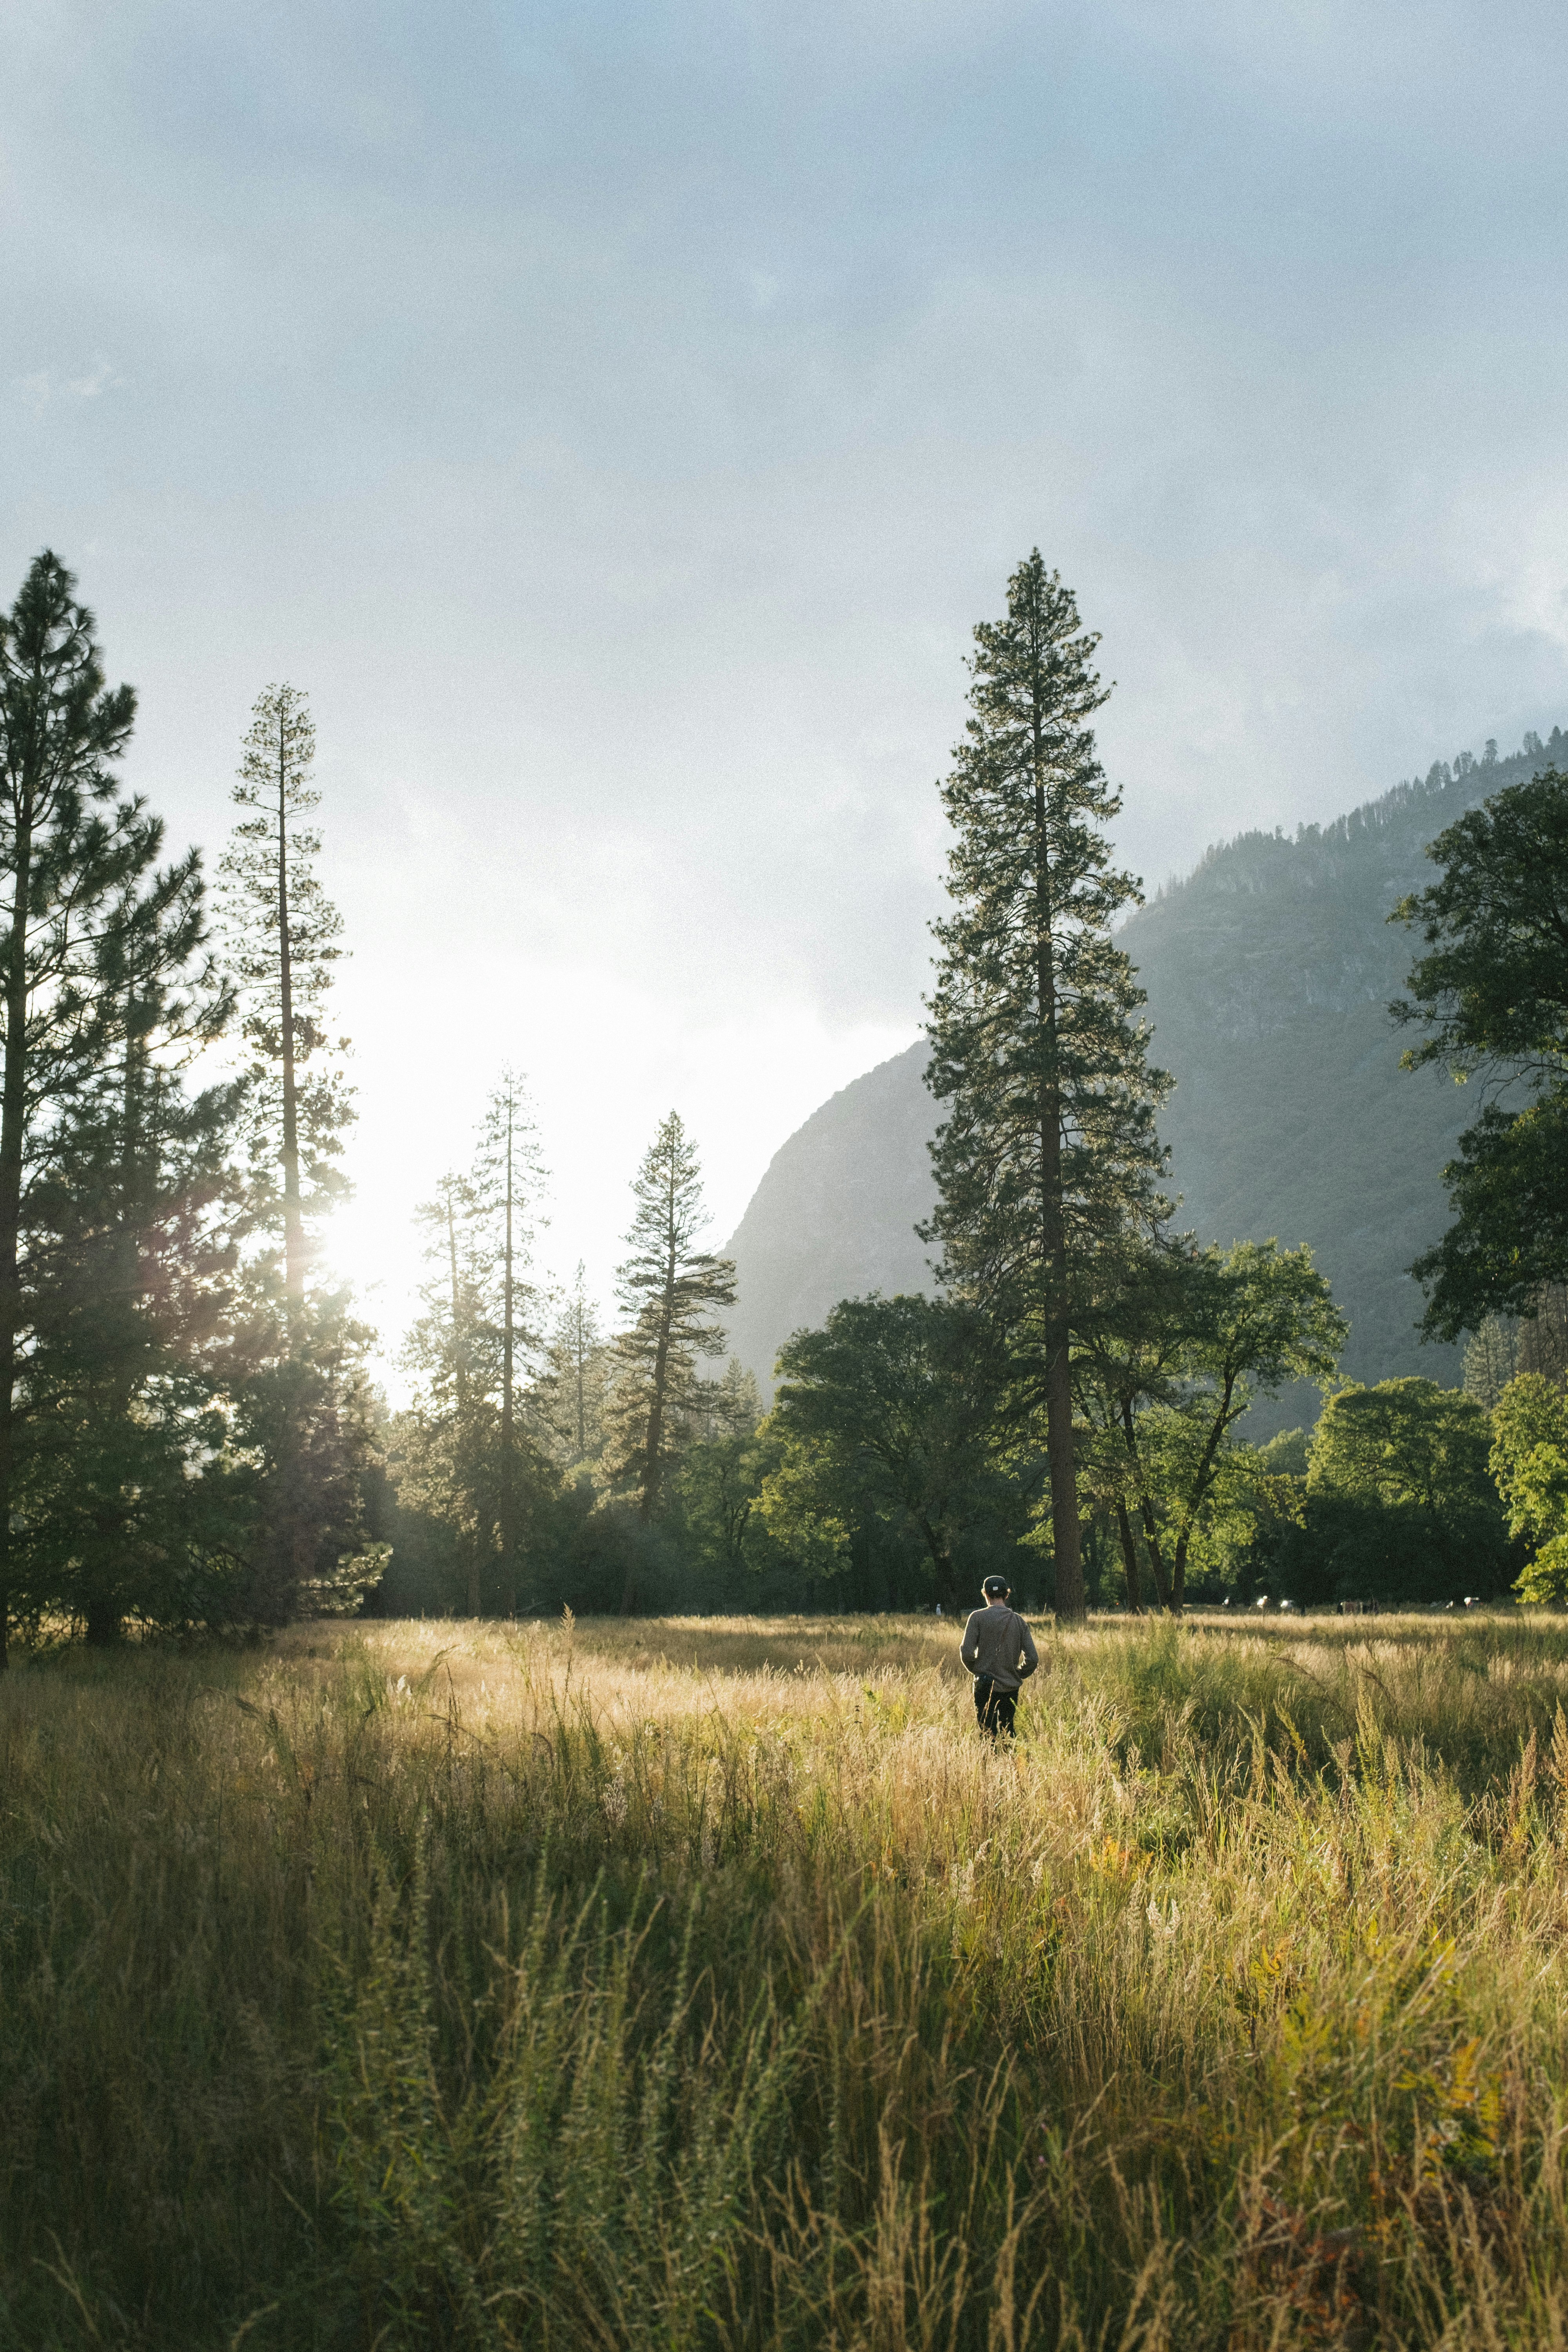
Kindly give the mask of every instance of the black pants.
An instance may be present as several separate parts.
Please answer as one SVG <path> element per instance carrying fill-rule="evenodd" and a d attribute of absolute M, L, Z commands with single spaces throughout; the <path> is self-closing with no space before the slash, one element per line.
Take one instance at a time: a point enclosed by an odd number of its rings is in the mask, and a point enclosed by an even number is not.
<path fill-rule="evenodd" d="M 973 1686 L 978 1725 L 982 1732 L 994 1738 L 1000 1736 L 1014 1737 L 1017 1691 L 1002 1688 L 988 1676 L 977 1676 Z"/>

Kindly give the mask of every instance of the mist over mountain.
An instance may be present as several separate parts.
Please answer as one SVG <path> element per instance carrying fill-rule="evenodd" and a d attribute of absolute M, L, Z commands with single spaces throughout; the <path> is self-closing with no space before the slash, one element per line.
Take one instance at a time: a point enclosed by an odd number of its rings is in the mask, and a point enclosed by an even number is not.
<path fill-rule="evenodd" d="M 1458 1350 L 1422 1343 L 1415 1329 L 1422 1297 L 1405 1269 L 1447 1223 L 1440 1173 L 1480 1100 L 1438 1070 L 1401 1071 L 1403 1039 L 1387 1015 L 1416 950 L 1413 935 L 1386 919 L 1395 900 L 1433 875 L 1426 846 L 1463 811 L 1548 762 L 1568 763 L 1568 737 L 1554 728 L 1548 744 L 1531 735 L 1513 757 L 1460 755 L 1325 825 L 1244 834 L 1207 851 L 1191 875 L 1165 886 L 1120 932 L 1148 993 L 1156 1061 L 1177 1081 L 1161 1118 L 1184 1224 L 1217 1242 L 1257 1236 L 1310 1244 L 1352 1327 L 1342 1370 L 1363 1382 L 1410 1372 L 1457 1381 Z M 934 1199 L 926 1146 L 937 1117 L 922 1079 L 929 1050 L 922 1040 L 831 1097 L 774 1155 L 726 1249 L 740 1275 L 730 1343 L 768 1391 L 776 1349 L 795 1328 L 817 1325 L 841 1297 L 931 1287 L 927 1252 L 913 1230 Z M 1258 1432 L 1316 1413 L 1316 1397 L 1289 1394 L 1253 1416 Z"/>
<path fill-rule="evenodd" d="M 771 1393 L 774 1354 L 796 1328 L 819 1325 L 837 1300 L 879 1289 L 887 1295 L 932 1288 L 926 1251 L 913 1229 L 930 1212 L 935 1197 L 927 1147 L 936 1123 L 935 1107 L 923 1084 L 927 1048 L 922 1041 L 855 1080 L 819 1108 L 774 1155 L 723 1254 L 737 1263 L 738 1301 L 729 1319 L 729 1347 L 756 1376 L 765 1396 Z"/>

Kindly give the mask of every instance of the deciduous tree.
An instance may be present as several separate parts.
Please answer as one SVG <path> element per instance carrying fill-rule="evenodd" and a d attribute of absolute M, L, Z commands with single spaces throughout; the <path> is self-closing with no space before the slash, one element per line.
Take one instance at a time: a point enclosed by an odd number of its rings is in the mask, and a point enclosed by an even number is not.
<path fill-rule="evenodd" d="M 1006 1518 L 1007 1481 L 995 1458 L 998 1394 L 1009 1373 L 989 1319 L 972 1307 L 911 1296 L 840 1301 L 820 1330 L 797 1332 L 780 1350 L 774 1423 L 787 1441 L 821 1449 L 824 1457 L 812 1484 L 819 1513 L 847 1528 L 866 1510 L 913 1536 L 927 1554 L 936 1595 L 949 1606 L 957 1599 L 955 1549 L 978 1525 Z"/>
<path fill-rule="evenodd" d="M 1568 1282 L 1568 776 L 1550 767 L 1468 811 L 1437 837 L 1428 854 L 1443 870 L 1437 882 L 1401 901 L 1392 918 L 1419 930 L 1426 949 L 1408 975 L 1409 996 L 1390 1008 L 1398 1022 L 1424 1026 L 1426 1034 L 1404 1057 L 1406 1066 L 1444 1063 L 1460 1082 L 1478 1081 L 1486 1100 L 1444 1174 L 1455 1218 L 1447 1234 L 1411 1268 L 1428 1289 L 1425 1328 L 1445 1339 L 1479 1328 L 1489 1312 L 1534 1317 L 1543 1289 Z M 1523 1089 L 1525 1101 L 1497 1099 L 1508 1087 Z"/>
<path fill-rule="evenodd" d="M 1502 1395 L 1493 1414 L 1489 1467 L 1509 1517 L 1510 1534 L 1528 1539 L 1532 1554 L 1515 1587 L 1522 1599 L 1536 1601 L 1560 1601 L 1568 1595 L 1568 1397 L 1542 1374 L 1527 1374 L 1514 1381 Z"/>
<path fill-rule="evenodd" d="M 1152 1406 L 1168 1404 L 1182 1392 L 1184 1354 L 1201 1318 L 1197 1247 L 1193 1235 L 1168 1236 L 1156 1223 L 1152 1231 L 1126 1230 L 1118 1244 L 1097 1254 L 1091 1313 L 1085 1315 L 1073 1360 L 1075 1394 L 1082 1425 L 1079 1452 L 1079 1474 L 1088 1495 L 1114 1523 L 1123 1562 L 1128 1606 L 1137 1614 L 1144 1606 L 1140 1547 L 1142 1538 L 1162 1609 L 1170 1602 L 1157 1507 L 1140 1442 L 1139 1419 Z"/>
<path fill-rule="evenodd" d="M 1489 1468 L 1489 1418 L 1470 1397 L 1421 1378 L 1403 1377 L 1365 1387 L 1349 1385 L 1329 1398 L 1310 1444 L 1303 1544 L 1320 1587 L 1304 1597 L 1330 1597 L 1333 1593 L 1405 1601 L 1437 1601 L 1501 1590 L 1513 1574 L 1498 1494 Z"/>
<path fill-rule="evenodd" d="M 1083 1375 L 1108 1402 L 1100 1417 L 1121 1420 L 1129 1476 L 1161 1605 L 1177 1614 L 1184 1607 L 1189 1558 L 1224 1475 L 1229 1434 L 1257 1393 L 1271 1394 L 1290 1380 L 1330 1381 L 1349 1328 L 1307 1247 L 1283 1250 L 1272 1242 L 1238 1242 L 1228 1251 L 1188 1245 L 1156 1253 L 1147 1263 L 1132 1304 L 1106 1314 L 1093 1345 L 1084 1350 Z"/>
<path fill-rule="evenodd" d="M 763 1416 L 755 1378 L 731 1357 L 719 1381 L 700 1382 L 692 1416 L 693 1436 L 681 1466 L 679 1486 L 679 1516 L 685 1538 L 724 1574 L 731 1574 L 746 1565 L 748 1535 L 755 1519 L 761 1485 L 768 1462 L 767 1449 L 757 1443 Z"/>

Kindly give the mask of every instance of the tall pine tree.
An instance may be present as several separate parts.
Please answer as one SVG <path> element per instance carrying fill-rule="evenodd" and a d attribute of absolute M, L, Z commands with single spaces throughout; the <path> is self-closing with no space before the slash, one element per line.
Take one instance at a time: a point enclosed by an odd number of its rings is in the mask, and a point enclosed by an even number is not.
<path fill-rule="evenodd" d="M 1105 832 L 1121 805 L 1100 769 L 1089 720 L 1108 697 L 1090 664 L 1098 638 L 1082 629 L 1074 596 L 1034 551 L 1010 579 L 1005 618 L 976 626 L 969 719 L 942 798 L 955 834 L 947 878 L 954 912 L 934 929 L 942 951 L 930 1007 L 931 1089 L 950 1107 L 932 1149 L 940 1198 L 930 1233 L 941 1244 L 947 1285 L 1000 1320 L 1025 1381 L 1045 1405 L 1058 1611 L 1077 1617 L 1085 1608 L 1073 1433 L 1071 1353 L 1076 1324 L 1089 1310 L 1093 1260 L 1134 1218 L 1157 1213 L 1162 1156 L 1152 1115 L 1167 1082 L 1147 1066 L 1142 992 L 1110 932 L 1115 916 L 1141 898 L 1138 883 L 1113 865 Z"/>
<path fill-rule="evenodd" d="M 630 1321 L 617 1339 L 617 1373 L 614 1408 L 617 1433 L 616 1466 L 646 1525 L 658 1514 L 670 1458 L 698 1397 L 698 1359 L 721 1355 L 725 1333 L 712 1319 L 716 1310 L 734 1303 L 734 1265 L 700 1249 L 700 1236 L 708 1222 L 696 1150 L 676 1112 L 663 1120 L 633 1183 L 637 1208 L 627 1238 L 629 1254 L 617 1270 L 617 1297 Z M 635 1570 L 628 1573 L 622 1611 L 629 1613 L 635 1595 Z"/>
<path fill-rule="evenodd" d="M 228 1159 L 237 1090 L 231 1083 L 188 1093 L 184 1066 L 223 1032 L 231 1004 L 205 945 L 205 908 L 195 852 L 126 889 L 98 939 L 101 1059 L 63 1108 L 47 1164 L 33 1192 L 30 1244 L 34 1299 L 32 1338 L 19 1383 L 32 1417 L 18 1532 L 22 1581 L 37 1606 L 63 1611 L 83 1625 L 89 1643 L 111 1643 L 127 1615 L 166 1624 L 227 1610 L 227 1563 L 243 1536 L 244 1502 L 221 1465 L 226 1429 L 219 1401 L 228 1342 L 237 1224 L 245 1206 Z"/>
<path fill-rule="evenodd" d="M 284 1622 L 307 1591 L 317 1603 L 329 1600 L 339 1563 L 362 1558 L 363 1474 L 373 1451 L 363 1353 L 372 1335 L 346 1315 L 345 1301 L 311 1286 L 319 1222 L 349 1189 L 336 1163 L 354 1109 L 341 1062 L 347 1042 L 329 1035 L 325 1013 L 343 926 L 315 870 L 321 837 L 310 820 L 321 799 L 310 782 L 316 740 L 305 694 L 288 684 L 268 687 L 255 705 L 233 798 L 243 813 L 220 866 L 228 955 L 240 994 L 249 1060 L 246 1092 L 253 1181 L 253 1221 L 274 1245 L 247 1267 L 253 1281 L 252 1365 L 243 1412 L 264 1465 L 255 1557 L 254 1613 L 264 1622 Z M 283 1273 L 281 1328 L 272 1286 L 279 1241 Z M 348 1588 L 362 1571 L 344 1567 Z"/>
<path fill-rule="evenodd" d="M 520 1536 L 527 1467 L 519 1410 L 520 1369 L 537 1344 L 537 1289 L 528 1278 L 544 1173 L 537 1130 L 523 1078 L 509 1066 L 503 1069 L 487 1107 L 472 1181 L 498 1347 L 500 1472 L 498 1507 L 500 1575 L 509 1609 L 516 1608 L 520 1573 Z"/>
<path fill-rule="evenodd" d="M 494 1328 L 488 1313 L 487 1276 L 474 1186 L 467 1177 L 447 1173 L 416 1213 L 425 1235 L 424 1255 L 433 1272 L 420 1294 L 424 1309 L 405 1342 L 402 1361 L 422 1382 L 404 1448 L 410 1468 L 406 1481 L 414 1505 L 453 1528 L 469 1615 L 478 1617 L 482 1610 L 484 1571 L 495 1545 L 497 1506 Z"/>
<path fill-rule="evenodd" d="M 580 1259 L 549 1339 L 543 1377 L 539 1388 L 539 1408 L 556 1457 L 570 1471 L 602 1452 L 611 1365 L 596 1307 L 586 1285 L 585 1266 Z"/>
<path fill-rule="evenodd" d="M 119 797 L 112 770 L 130 740 L 136 699 L 129 686 L 107 688 L 92 614 L 76 600 L 74 577 L 49 550 L 35 559 L 11 613 L 0 617 L 0 1014 L 5 1066 L 0 1087 L 0 1665 L 5 1662 L 14 1536 L 29 1419 L 43 1392 L 33 1376 L 42 1326 L 58 1308 L 61 1163 L 68 1139 L 126 1029 L 147 1017 L 128 1000 L 129 973 L 161 970 L 199 950 L 198 884 L 194 860 L 157 876 L 163 829 L 138 799 Z M 211 992 L 198 987 L 186 1012 L 198 1030 Z M 167 1019 L 174 998 L 152 1016 L 150 1033 Z M 162 949 L 149 951 L 149 933 L 167 927 Z"/>
<path fill-rule="evenodd" d="M 258 1210 L 265 1223 L 281 1227 L 287 1320 L 292 1339 L 303 1333 L 310 1247 L 308 1221 L 325 1213 L 345 1188 L 333 1164 L 353 1110 L 339 1058 L 343 1042 L 331 1040 L 325 1024 L 326 1001 L 342 948 L 342 918 L 323 889 L 314 865 L 322 845 L 319 831 L 307 821 L 321 797 L 310 783 L 316 738 L 306 695 L 286 683 L 267 688 L 255 705 L 233 799 L 243 812 L 220 866 L 231 963 L 244 1003 L 244 1034 L 251 1052 L 252 1153 L 260 1190 Z"/>
<path fill-rule="evenodd" d="M 470 1612 L 477 1615 L 488 1601 L 510 1612 L 517 1609 L 530 1514 L 540 1499 L 542 1459 L 525 1426 L 523 1378 L 539 1344 L 536 1287 L 529 1278 L 543 1173 L 536 1131 L 521 1076 L 508 1068 L 489 1100 L 471 1171 L 444 1176 L 433 1199 L 416 1213 L 426 1234 L 425 1256 L 437 1270 L 420 1293 L 424 1308 L 405 1346 L 404 1363 L 420 1378 L 420 1395 L 401 1426 L 402 1491 L 407 1503 L 453 1531 Z"/>

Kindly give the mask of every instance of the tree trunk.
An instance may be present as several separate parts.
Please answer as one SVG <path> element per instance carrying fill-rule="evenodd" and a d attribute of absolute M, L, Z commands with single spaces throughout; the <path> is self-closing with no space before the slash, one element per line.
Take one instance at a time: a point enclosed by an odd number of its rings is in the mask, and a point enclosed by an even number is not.
<path fill-rule="evenodd" d="M 1170 1612 L 1173 1609 L 1170 1583 L 1166 1574 L 1158 1532 L 1157 1522 L 1152 1501 L 1145 1496 L 1141 1498 L 1141 1513 L 1151 1565 L 1162 1610 Z"/>
<path fill-rule="evenodd" d="M 662 1470 L 663 1435 L 668 1370 L 668 1347 L 672 1306 L 668 1300 L 661 1311 L 659 1333 L 656 1349 L 646 1443 L 645 1470 L 638 1514 L 645 1524 L 650 1521 L 656 1509 Z"/>
<path fill-rule="evenodd" d="M 1208 1487 L 1212 1484 L 1218 1449 L 1230 1416 L 1230 1407 L 1236 1375 L 1226 1372 L 1218 1412 L 1215 1417 L 1185 1509 L 1173 1564 L 1171 1607 L 1173 1614 L 1181 1614 L 1184 1605 L 1185 1568 L 1191 1536 Z"/>
<path fill-rule="evenodd" d="M 120 1244 L 114 1278 L 131 1298 L 140 1295 L 140 1153 L 142 1150 L 147 1054 L 137 1030 L 137 1009 L 133 991 L 128 990 L 125 1003 L 125 1049 L 121 1165 Z M 89 1576 L 112 1576 L 115 1555 L 127 1542 L 125 1513 L 105 1507 L 95 1513 L 95 1540 Z M 100 1592 L 89 1594 L 84 1615 L 84 1640 L 89 1647 L 109 1648 L 117 1644 L 122 1633 L 122 1612 Z M 134 1375 L 127 1370 L 111 1383 L 109 1418 L 121 1423 L 130 1416 L 137 1385 Z"/>
<path fill-rule="evenodd" d="M 1136 1539 L 1125 1505 L 1119 1496 L 1115 1505 L 1119 1537 L 1123 1558 L 1129 1610 L 1135 1614 L 1142 1614 L 1140 1564 L 1138 1559 Z"/>
<path fill-rule="evenodd" d="M 668 1375 L 668 1355 L 675 1312 L 679 1244 L 678 1235 L 674 1167 L 667 1177 L 668 1190 L 666 1265 L 647 1433 L 645 1471 L 639 1513 L 645 1524 L 650 1521 L 656 1509 L 662 1468 L 663 1436 Z"/>
<path fill-rule="evenodd" d="M 100 1592 L 89 1595 L 85 1612 L 85 1642 L 89 1647 L 110 1648 L 120 1641 L 122 1622 L 120 1608 Z M 100 1570 L 107 1567 L 118 1537 L 123 1540 L 123 1525 L 117 1515 L 100 1510 L 96 1515 L 96 1557 Z"/>
<path fill-rule="evenodd" d="M 302 1337 L 304 1315 L 304 1243 L 300 1190 L 297 1089 L 295 1070 L 286 815 L 287 763 L 280 710 L 279 752 L 279 829 L 278 870 L 280 1040 L 282 1070 L 285 1315 L 290 1349 L 297 1349 Z M 306 1532 L 300 1511 L 302 1438 L 293 1412 L 287 1411 L 279 1434 L 281 1485 L 291 1504 L 278 1551 L 289 1587 L 267 1598 L 273 1622 L 282 1622 L 292 1604 L 288 1593 L 297 1590 Z"/>
<path fill-rule="evenodd" d="M 1152 1572 L 1161 1608 L 1167 1611 L 1171 1608 L 1170 1592 L 1159 1540 L 1156 1517 L 1144 1482 L 1133 1429 L 1132 1405 L 1130 1399 L 1123 1398 L 1121 1407 L 1124 1440 L 1139 1497 L 1140 1510 Z"/>
<path fill-rule="evenodd" d="M 950 1548 L 943 1544 L 926 1516 L 921 1514 L 920 1522 L 922 1533 L 932 1564 L 939 1598 L 951 1608 L 956 1604 L 956 1591 Z"/>
<path fill-rule="evenodd" d="M 26 950 L 31 857 L 31 826 L 30 811 L 17 813 L 14 878 L 15 896 L 5 976 L 5 1046 L 3 1087 L 0 1090 L 0 1671 L 7 1665 L 11 1575 L 11 1522 L 15 1503 L 17 1423 L 15 1386 L 22 1307 L 20 1263 L 20 1213 L 26 1118 L 26 1041 L 28 998 Z"/>
<path fill-rule="evenodd" d="M 284 739 L 284 715 L 280 709 L 279 722 L 279 995 L 282 1082 L 286 1315 L 291 1341 L 299 1339 L 303 1322 L 305 1259 L 299 1166 L 298 1111 L 292 1012 L 292 982 L 288 883 L 286 806 L 287 764 Z"/>
<path fill-rule="evenodd" d="M 656 1507 L 661 1469 L 670 1324 L 673 1312 L 673 1281 L 667 1283 L 666 1298 L 661 1306 L 659 1332 L 656 1350 L 646 1441 L 644 1476 L 638 1512 L 639 1521 L 646 1527 L 651 1522 Z M 635 1556 L 628 1563 L 620 1612 L 623 1616 L 631 1615 L 636 1599 L 637 1561 Z"/>
<path fill-rule="evenodd" d="M 501 1456 L 500 1514 L 503 1578 L 508 1598 L 509 1613 L 515 1614 L 517 1602 L 517 1571 L 513 1452 L 514 1441 L 513 1379 L 514 1375 L 513 1196 L 513 1118 L 510 1078 L 507 1114 L 503 1298 L 503 1354 L 500 1433 Z"/>
<path fill-rule="evenodd" d="M 678 1254 L 672 1177 L 667 1248 L 667 1265 L 654 1363 L 646 1439 L 644 1474 L 638 1517 L 645 1527 L 651 1523 L 657 1504 L 661 1471 L 669 1344 L 674 1314 Z M 624 1616 L 630 1615 L 636 1596 L 637 1561 L 629 1562 L 620 1612 Z"/>
<path fill-rule="evenodd" d="M 464 1447 L 468 1431 L 468 1388 L 459 1276 L 456 1242 L 456 1225 L 452 1194 L 449 1187 L 445 1192 L 448 1236 L 451 1322 L 456 1411 L 457 1468 L 460 1479 Z M 477 1529 L 471 1538 L 468 1580 L 468 1613 L 475 1618 L 479 1617 L 481 1599 L 479 1537 Z"/>
<path fill-rule="evenodd" d="M 1065 1317 L 1047 1313 L 1046 1377 L 1047 1446 L 1052 1497 L 1052 1526 L 1056 1569 L 1056 1610 L 1058 1616 L 1079 1620 L 1087 1614 L 1077 1496 L 1068 1338 Z"/>
<path fill-rule="evenodd" d="M 1042 1269 L 1045 1281 L 1045 1393 L 1055 1565 L 1055 1607 L 1059 1616 L 1076 1621 L 1087 1615 L 1077 1494 L 1070 1352 L 1070 1307 L 1061 1158 L 1061 1103 L 1057 1059 L 1058 1035 L 1045 781 L 1046 754 L 1037 688 L 1033 712 L 1036 844 L 1036 951 L 1038 1016 L 1049 1059 L 1039 1103 Z"/>

